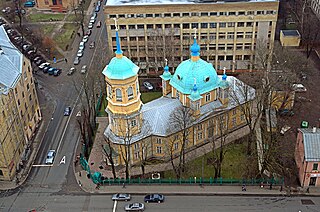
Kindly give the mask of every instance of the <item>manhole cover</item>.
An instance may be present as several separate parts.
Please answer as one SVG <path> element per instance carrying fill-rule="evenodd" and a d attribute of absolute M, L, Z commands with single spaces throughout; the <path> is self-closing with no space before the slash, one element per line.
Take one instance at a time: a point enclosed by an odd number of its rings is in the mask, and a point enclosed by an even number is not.
<path fill-rule="evenodd" d="M 314 202 L 310 199 L 301 199 L 301 203 L 304 205 L 314 205 Z"/>

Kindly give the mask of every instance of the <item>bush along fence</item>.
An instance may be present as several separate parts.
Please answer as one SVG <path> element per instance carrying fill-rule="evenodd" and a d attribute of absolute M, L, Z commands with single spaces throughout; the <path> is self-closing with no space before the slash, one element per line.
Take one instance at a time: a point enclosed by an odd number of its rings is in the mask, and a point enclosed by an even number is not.
<path fill-rule="evenodd" d="M 198 177 L 183 179 L 150 179 L 152 178 L 146 179 L 142 178 L 128 179 L 122 179 L 118 178 L 114 179 L 110 178 L 104 178 L 100 172 L 96 172 L 92 174 L 89 166 L 87 161 L 81 154 L 80 159 L 80 163 L 83 169 L 87 172 L 87 176 L 92 179 L 93 183 L 97 184 L 106 185 L 123 185 L 127 184 L 128 185 L 150 184 L 180 185 L 200 185 L 204 184 L 209 185 L 244 185 L 242 184 L 251 185 L 265 185 L 269 184 L 276 185 L 283 185 L 284 179 L 282 178 L 278 179 L 272 178 L 262 179 L 264 178 L 254 179 L 256 178 L 248 179 L 233 179 L 217 178 L 215 179 L 211 177 L 209 178 L 198 178 Z"/>

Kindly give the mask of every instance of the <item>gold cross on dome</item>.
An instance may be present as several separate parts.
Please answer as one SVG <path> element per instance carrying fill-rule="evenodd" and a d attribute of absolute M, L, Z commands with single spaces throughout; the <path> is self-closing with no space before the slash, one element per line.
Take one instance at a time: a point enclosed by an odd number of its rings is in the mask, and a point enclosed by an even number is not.
<path fill-rule="evenodd" d="M 113 19 L 115 23 L 115 27 L 116 31 L 118 31 L 118 27 L 117 20 L 118 19 L 114 18 Z"/>
<path fill-rule="evenodd" d="M 224 72 L 224 76 L 226 73 L 226 67 L 223 67 Z"/>
<path fill-rule="evenodd" d="M 167 67 L 168 61 L 165 57 L 165 64 Z"/>

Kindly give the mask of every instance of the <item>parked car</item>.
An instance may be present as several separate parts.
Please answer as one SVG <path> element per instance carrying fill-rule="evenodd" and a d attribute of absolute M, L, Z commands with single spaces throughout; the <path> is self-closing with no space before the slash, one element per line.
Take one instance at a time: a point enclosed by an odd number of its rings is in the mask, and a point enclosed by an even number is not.
<path fill-rule="evenodd" d="M 46 160 L 45 163 L 48 164 L 53 164 L 55 155 L 55 152 L 56 154 L 55 150 L 49 150 L 47 154 Z"/>
<path fill-rule="evenodd" d="M 130 201 L 131 199 L 131 195 L 129 194 L 122 193 L 118 193 L 113 195 L 112 196 L 112 200 L 115 201 L 115 200 L 120 201 Z"/>
<path fill-rule="evenodd" d="M 59 76 L 61 73 L 61 69 L 55 69 L 53 75 L 55 76 Z"/>
<path fill-rule="evenodd" d="M 92 16 L 95 20 L 97 18 L 97 14 L 98 13 L 94 12 L 91 17 L 92 19 Z"/>
<path fill-rule="evenodd" d="M 93 31 L 89 29 L 86 31 L 86 35 L 89 36 L 90 36 L 92 32 Z"/>
<path fill-rule="evenodd" d="M 281 109 L 279 110 L 278 111 L 279 115 L 282 116 L 293 116 L 294 114 L 295 113 L 291 110 L 287 109 Z"/>
<path fill-rule="evenodd" d="M 144 211 L 144 204 L 142 203 L 132 203 L 125 206 L 125 211 Z"/>
<path fill-rule="evenodd" d="M 101 22 L 100 20 L 97 24 L 97 28 L 100 28 L 101 26 Z"/>
<path fill-rule="evenodd" d="M 153 90 L 153 85 L 149 82 L 145 81 L 144 83 L 143 81 L 143 86 L 148 90 L 150 91 Z"/>
<path fill-rule="evenodd" d="M 152 202 L 156 202 L 160 203 L 164 201 L 164 195 L 160 194 L 148 194 L 150 195 L 146 195 L 144 198 L 144 201 L 147 203 Z"/>
<path fill-rule="evenodd" d="M 78 65 L 80 61 L 80 58 L 79 57 L 75 57 L 74 64 L 74 65 Z"/>
<path fill-rule="evenodd" d="M 68 75 L 72 75 L 76 70 L 76 68 L 75 67 L 71 67 L 67 74 Z"/>
<path fill-rule="evenodd" d="M 32 60 L 35 62 L 40 59 L 41 59 L 43 58 L 39 55 L 36 55 L 34 59 Z"/>
<path fill-rule="evenodd" d="M 93 28 L 93 24 L 91 23 L 88 24 L 88 29 L 92 29 Z"/>
<path fill-rule="evenodd" d="M 47 66 L 42 69 L 43 73 L 48 73 L 48 70 L 53 67 Z"/>
<path fill-rule="evenodd" d="M 89 48 L 91 48 L 91 49 L 95 47 L 95 41 L 94 41 L 90 43 Z"/>
<path fill-rule="evenodd" d="M 38 66 L 43 63 L 46 62 L 46 61 L 42 59 L 39 59 L 34 63 Z"/>
<path fill-rule="evenodd" d="M 86 71 L 87 66 L 85 65 L 83 65 L 81 71 L 80 70 L 81 74 L 85 74 L 87 70 Z"/>
<path fill-rule="evenodd" d="M 32 46 L 28 44 L 24 44 L 22 47 L 23 50 L 27 51 L 27 50 Z"/>
<path fill-rule="evenodd" d="M 29 50 L 27 53 L 27 55 L 31 55 L 36 53 L 36 51 L 34 50 Z"/>
<path fill-rule="evenodd" d="M 79 50 L 83 50 L 85 48 L 85 44 L 82 40 L 79 45 Z"/>
<path fill-rule="evenodd" d="M 83 55 L 83 50 L 79 49 L 81 50 L 78 50 L 77 55 L 77 57 L 82 57 Z"/>
<path fill-rule="evenodd" d="M 280 132 L 283 136 L 289 129 L 290 131 L 291 127 L 287 125 L 286 125 L 282 127 Z"/>
<path fill-rule="evenodd" d="M 303 86 L 305 85 L 299 84 L 293 84 L 292 87 L 293 90 L 297 92 L 305 92 L 308 90 Z"/>
<path fill-rule="evenodd" d="M 99 1 L 97 1 L 97 6 L 101 7 L 99 6 L 101 6 L 101 2 Z"/>
<path fill-rule="evenodd" d="M 53 68 L 48 69 L 48 73 L 49 75 L 53 75 L 55 70 L 57 69 L 55 68 L 51 67 Z"/>
<path fill-rule="evenodd" d="M 100 6 L 97 5 L 95 9 L 95 12 L 99 12 L 100 10 Z"/>
<path fill-rule="evenodd" d="M 40 69 L 44 69 L 43 68 L 50 65 L 50 63 L 46 62 L 44 63 L 43 63 L 40 65 L 39 66 Z"/>
<path fill-rule="evenodd" d="M 34 7 L 35 6 L 35 2 L 33 1 L 27 1 L 24 3 L 24 7 Z"/>
<path fill-rule="evenodd" d="M 69 116 L 71 113 L 71 107 L 69 106 L 65 108 L 64 111 L 64 116 Z"/>
<path fill-rule="evenodd" d="M 87 35 L 85 35 L 82 40 L 85 44 L 88 40 L 89 36 Z"/>
<path fill-rule="evenodd" d="M 94 24 L 96 20 L 94 17 L 91 17 L 90 21 L 88 22 Z"/>
<path fill-rule="evenodd" d="M 2 12 L 7 14 L 11 12 L 11 8 L 9 7 L 5 7 L 7 8 L 2 9 Z"/>

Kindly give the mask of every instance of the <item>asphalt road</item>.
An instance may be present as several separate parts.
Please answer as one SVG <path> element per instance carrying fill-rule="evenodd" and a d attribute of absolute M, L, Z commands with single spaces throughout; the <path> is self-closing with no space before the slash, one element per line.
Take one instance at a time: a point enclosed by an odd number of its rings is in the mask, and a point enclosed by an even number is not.
<path fill-rule="evenodd" d="M 145 203 L 145 211 L 160 212 L 196 212 L 200 211 L 205 212 L 216 212 L 253 211 L 292 212 L 309 212 L 319 211 L 320 198 L 318 197 L 311 198 L 289 197 L 258 197 L 210 196 L 206 197 L 200 196 L 166 196 L 166 199 L 164 203 Z M 111 200 L 111 195 L 64 195 L 45 193 L 27 193 L 23 191 L 18 194 L 13 195 L 5 199 L 0 206 L 0 211 L 27 211 L 31 209 L 36 209 L 36 211 L 106 211 L 110 212 L 113 211 L 114 204 Z M 143 200 L 143 196 L 134 196 L 130 202 L 118 202 L 115 212 L 124 211 L 124 206 L 129 203 L 140 202 Z M 302 199 L 309 200 L 307 205 L 302 204 Z"/>

